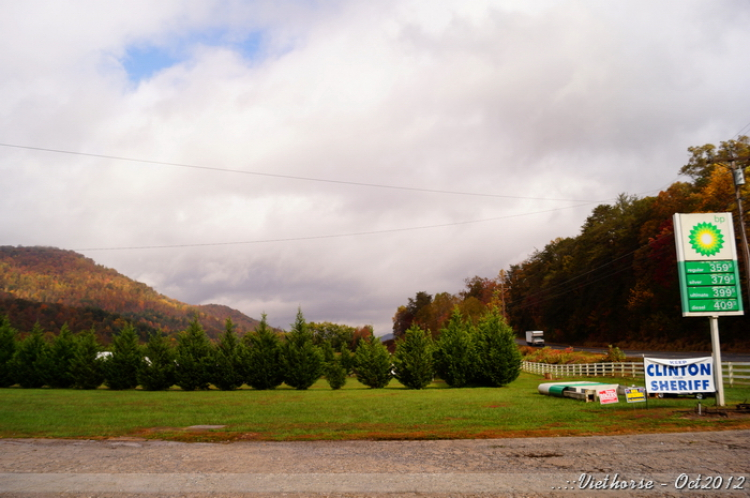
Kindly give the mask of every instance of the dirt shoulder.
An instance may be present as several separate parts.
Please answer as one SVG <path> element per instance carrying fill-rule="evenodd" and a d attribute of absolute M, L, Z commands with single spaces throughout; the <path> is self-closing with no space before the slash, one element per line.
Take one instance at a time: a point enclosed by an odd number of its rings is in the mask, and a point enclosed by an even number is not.
<path fill-rule="evenodd" d="M 297 496 L 339 495 L 344 496 L 387 496 L 417 494 L 424 496 L 467 496 L 471 495 L 528 496 L 582 496 L 602 493 L 590 488 L 607 479 L 607 496 L 750 496 L 750 483 L 744 482 L 741 489 L 730 489 L 743 480 L 750 480 L 750 430 L 646 435 L 437 441 L 358 441 L 185 443 L 135 439 L 87 440 L 0 439 L 0 495 L 7 496 L 93 496 L 272 496 L 291 493 Z M 700 475 L 700 485 L 710 476 L 714 487 L 720 477 L 722 489 L 688 492 L 687 486 Z M 632 483 L 653 481 L 653 489 L 632 489 Z M 735 484 L 724 488 L 731 477 Z"/>

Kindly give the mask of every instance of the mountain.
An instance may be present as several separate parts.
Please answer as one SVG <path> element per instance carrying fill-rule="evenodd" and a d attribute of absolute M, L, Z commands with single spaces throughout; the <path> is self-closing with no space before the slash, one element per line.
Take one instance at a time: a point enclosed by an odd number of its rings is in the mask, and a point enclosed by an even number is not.
<path fill-rule="evenodd" d="M 128 321 L 132 321 L 143 339 L 151 332 L 159 330 L 170 335 L 185 329 L 195 314 L 209 336 L 215 338 L 223 332 L 226 318 L 231 318 L 240 334 L 254 329 L 259 322 L 229 307 L 215 304 L 201 305 L 190 305 L 165 296 L 144 284 L 133 280 L 113 270 L 97 264 L 91 259 L 72 251 L 48 247 L 24 247 L 0 246 L 0 313 L 7 315 L 14 327 L 27 332 L 37 320 L 45 330 L 57 332 L 64 322 L 74 331 L 94 327 L 105 342 Z"/>

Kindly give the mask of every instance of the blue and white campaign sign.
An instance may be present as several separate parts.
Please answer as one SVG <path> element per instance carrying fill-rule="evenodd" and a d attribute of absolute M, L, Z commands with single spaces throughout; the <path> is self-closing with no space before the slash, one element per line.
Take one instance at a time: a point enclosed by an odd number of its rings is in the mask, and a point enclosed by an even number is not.
<path fill-rule="evenodd" d="M 700 357 L 702 358 L 678 359 L 668 359 L 644 358 L 644 368 L 647 392 L 652 393 L 687 394 L 701 392 L 715 392 L 713 361 L 712 357 Z"/>

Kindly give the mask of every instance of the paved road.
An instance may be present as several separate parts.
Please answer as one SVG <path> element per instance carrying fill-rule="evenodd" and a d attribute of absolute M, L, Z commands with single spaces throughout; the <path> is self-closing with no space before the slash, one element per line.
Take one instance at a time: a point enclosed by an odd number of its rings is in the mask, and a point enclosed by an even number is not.
<path fill-rule="evenodd" d="M 463 497 L 474 496 L 557 497 L 610 496 L 614 497 L 715 496 L 750 496 L 750 431 L 715 432 L 648 435 L 440 441 L 250 442 L 225 444 L 203 443 L 182 443 L 128 439 L 97 441 L 47 440 L 0 440 L 0 496 L 34 498 L 65 497 L 174 497 L 178 496 L 273 497 Z M 688 489 L 697 483 L 710 489 L 697 492 Z"/>

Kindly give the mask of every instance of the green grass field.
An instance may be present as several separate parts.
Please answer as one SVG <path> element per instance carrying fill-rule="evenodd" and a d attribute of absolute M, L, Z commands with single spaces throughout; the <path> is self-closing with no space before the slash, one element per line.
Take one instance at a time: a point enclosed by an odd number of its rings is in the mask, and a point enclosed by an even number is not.
<path fill-rule="evenodd" d="M 518 380 L 504 388 L 474 388 L 452 389 L 439 382 L 422 391 L 407 390 L 394 380 L 386 389 L 368 389 L 350 378 L 344 389 L 333 392 L 323 380 L 305 392 L 282 388 L 272 391 L 255 391 L 250 389 L 228 392 L 218 390 L 187 392 L 177 389 L 164 392 L 95 390 L 91 391 L 44 389 L 0 388 L 0 437 L 89 438 L 112 437 L 140 437 L 189 441 L 379 439 L 434 439 L 622 434 L 741 428 L 750 428 L 750 418 L 708 416 L 697 420 L 685 416 L 698 405 L 695 399 L 650 399 L 648 403 L 628 404 L 623 400 L 618 404 L 609 406 L 539 395 L 536 388 L 543 380 L 537 376 L 523 373 Z M 726 388 L 726 401 L 729 406 L 750 399 L 750 388 Z M 220 429 L 193 431 L 186 428 L 195 425 L 226 425 Z M 702 405 L 712 407 L 716 401 L 708 399 Z M 620 379 L 598 380 L 617 383 Z M 632 380 L 621 380 L 630 385 Z"/>

